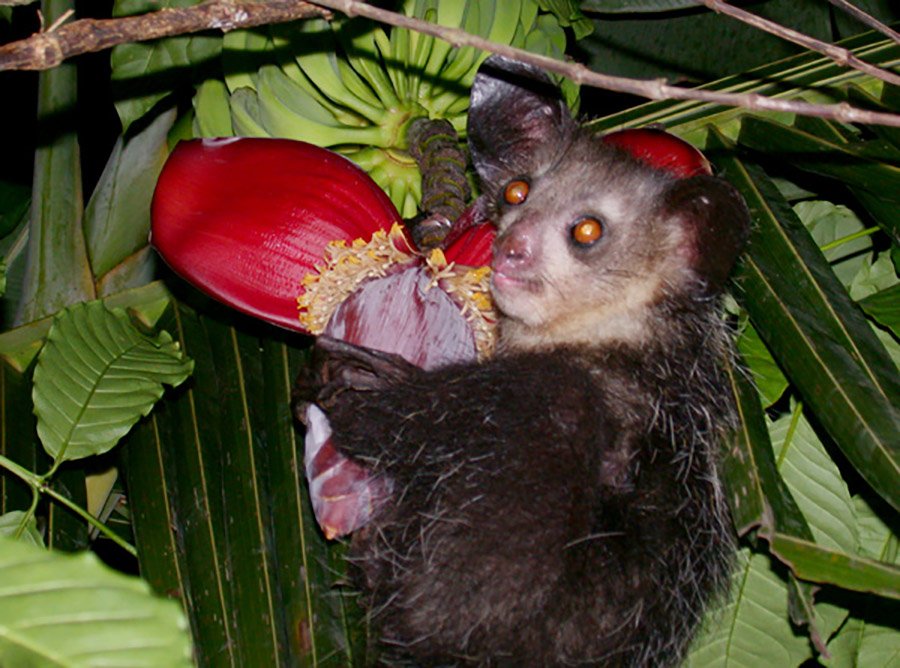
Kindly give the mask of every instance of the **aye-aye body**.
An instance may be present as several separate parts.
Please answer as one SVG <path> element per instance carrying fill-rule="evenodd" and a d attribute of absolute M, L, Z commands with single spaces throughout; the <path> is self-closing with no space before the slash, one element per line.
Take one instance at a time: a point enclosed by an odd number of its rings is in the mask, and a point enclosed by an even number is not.
<path fill-rule="evenodd" d="M 313 366 L 298 379 L 298 401 L 316 401 L 327 413 L 337 449 L 391 482 L 394 495 L 367 527 L 353 535 L 350 553 L 387 661 L 435 665 L 574 666 L 666 666 L 680 662 L 710 599 L 726 586 L 733 543 L 717 468 L 717 451 L 733 420 L 732 400 L 720 370 L 729 342 L 719 311 L 719 294 L 747 233 L 747 213 L 738 195 L 725 183 L 708 175 L 682 179 L 644 164 L 579 128 L 547 78 L 528 67 L 491 57 L 475 80 L 469 119 L 469 144 L 483 193 L 479 204 L 498 225 L 492 268 L 492 295 L 500 314 L 498 354 L 486 361 L 425 371 L 391 357 L 324 338 L 318 343 Z"/>

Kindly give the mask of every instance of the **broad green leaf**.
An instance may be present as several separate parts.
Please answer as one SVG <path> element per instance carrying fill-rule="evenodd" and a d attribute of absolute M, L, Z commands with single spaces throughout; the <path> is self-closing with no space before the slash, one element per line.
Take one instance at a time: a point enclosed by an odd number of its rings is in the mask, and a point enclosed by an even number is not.
<path fill-rule="evenodd" d="M 863 300 L 868 297 L 888 291 L 900 283 L 897 276 L 890 258 L 887 254 L 882 254 L 873 263 L 870 258 L 865 258 L 859 267 L 857 272 L 848 286 L 850 295 L 855 300 Z M 896 302 L 893 307 L 897 308 Z"/>
<path fill-rule="evenodd" d="M 621 6 L 614 16 L 598 15 L 594 21 L 594 32 L 578 44 L 579 50 L 587 53 L 589 67 L 605 73 L 642 78 L 668 77 L 676 80 L 703 81 L 738 73 L 796 54 L 801 48 L 726 16 L 703 9 L 672 14 L 664 13 L 647 16 L 636 13 L 629 15 L 623 13 Z M 769 0 L 762 3 L 754 3 L 753 11 L 780 24 L 790 26 L 816 38 L 831 41 L 830 11 L 825 3 L 808 2 L 799 3 L 795 0 Z M 659 1 L 647 5 L 647 11 L 652 11 Z M 583 9 L 594 10 L 593 6 L 582 4 Z"/>
<path fill-rule="evenodd" d="M 760 170 L 733 157 L 723 156 L 720 163 L 730 181 L 741 191 L 749 206 L 755 223 L 748 251 L 736 276 L 752 321 L 791 382 L 795 384 L 809 407 L 863 477 L 895 507 L 900 507 L 900 448 L 896 436 L 900 428 L 900 417 L 894 403 L 900 395 L 900 383 L 893 362 L 858 308 L 853 304 L 795 214 Z M 722 138 L 711 136 L 710 140 L 724 145 Z"/>
<path fill-rule="evenodd" d="M 178 303 L 162 322 L 175 333 L 196 365 L 189 387 L 168 395 L 127 438 L 125 467 L 143 573 L 158 591 L 176 591 L 191 604 L 189 611 L 200 665 L 333 666 L 366 665 L 364 631 L 351 596 L 344 595 L 346 565 L 341 558 L 341 545 L 324 541 L 313 517 L 303 477 L 302 446 L 290 409 L 291 385 L 301 358 L 275 330 L 238 317 L 235 327 L 202 315 Z"/>
<path fill-rule="evenodd" d="M 866 297 L 859 302 L 864 311 L 878 323 L 890 329 L 896 337 L 900 337 L 900 285 L 895 285 L 891 287 Z"/>
<path fill-rule="evenodd" d="M 729 492 L 733 517 L 738 531 L 742 535 L 752 527 L 758 527 L 761 534 L 768 535 L 777 530 L 810 540 L 813 534 L 777 467 L 758 394 L 753 385 L 740 369 L 728 363 L 726 370 L 736 402 L 739 420 L 739 428 L 733 441 L 734 446 L 723 460 L 723 479 Z M 793 574 L 788 575 L 788 598 L 790 615 L 795 624 L 806 627 L 813 642 L 820 647 L 825 644 L 822 640 L 836 625 L 817 613 L 814 603 L 814 590 L 810 585 L 797 581 Z"/>
<path fill-rule="evenodd" d="M 900 631 L 890 624 L 896 610 L 896 604 L 872 597 L 868 597 L 851 608 L 853 616 L 829 644 L 830 660 L 823 659 L 822 663 L 830 668 L 883 668 L 896 667 L 900 653 Z M 861 497 L 855 497 L 855 515 L 859 518 L 860 540 L 860 555 L 871 558 L 900 566 L 900 539 Z"/>
<path fill-rule="evenodd" d="M 120 45 L 113 48 L 111 56 L 112 77 L 117 95 L 116 107 L 125 133 L 133 122 L 141 118 L 180 84 L 189 82 L 220 53 L 222 37 L 203 34 L 196 34 Z M 114 9 L 114 16 L 125 16 L 168 8 L 190 7 L 200 3 L 196 0 L 117 0 Z"/>
<path fill-rule="evenodd" d="M 161 281 L 156 281 L 143 286 L 126 290 L 107 297 L 102 300 L 109 309 L 124 308 L 145 327 L 153 328 L 169 303 L 170 294 Z M 53 317 L 47 317 L 0 334 L 0 357 L 20 373 L 24 372 L 38 354 L 53 321 Z"/>
<path fill-rule="evenodd" d="M 785 581 L 774 571 L 769 557 L 743 549 L 739 553 L 729 598 L 721 608 L 708 616 L 700 636 L 694 644 L 685 665 L 691 668 L 757 668 L 764 666 L 792 668 L 810 657 L 808 639 L 795 633 L 789 618 L 787 600 L 787 587 Z"/>
<path fill-rule="evenodd" d="M 826 201 L 815 200 L 800 202 L 793 207 L 796 214 L 809 231 L 816 244 L 820 247 L 828 246 L 837 241 L 864 230 L 865 226 L 854 212 L 845 206 L 832 204 Z M 867 253 L 872 247 L 872 239 L 867 236 L 847 241 L 822 251 L 842 284 L 846 286 L 861 267 Z"/>
<path fill-rule="evenodd" d="M 71 304 L 93 298 L 95 294 L 81 224 L 83 210 L 81 170 L 74 114 L 77 102 L 76 64 L 70 62 L 40 73 L 38 93 L 38 137 L 34 169 L 29 239 L 23 289 L 15 324 L 24 324 L 53 313 Z M 42 7 L 43 19 L 50 24 L 75 6 L 73 0 L 44 0 Z"/>
<path fill-rule="evenodd" d="M 167 156 L 166 137 L 175 119 L 175 111 L 171 110 L 161 114 L 139 132 L 126 139 L 119 137 L 85 211 L 84 229 L 93 273 L 99 279 L 148 244 L 150 224 L 150 204 L 157 177 Z M 123 284 L 122 288 L 135 286 Z"/>
<path fill-rule="evenodd" d="M 187 667 L 192 665 L 190 644 L 183 615 L 178 604 L 152 595 L 146 583 L 137 578 L 123 575 L 104 565 L 91 552 L 72 555 L 59 553 L 0 537 L 0 666 L 82 667 L 129 666 L 134 668 Z"/>
<path fill-rule="evenodd" d="M 737 342 L 738 349 L 751 374 L 752 379 L 764 403 L 765 408 L 769 407 L 781 398 L 788 386 L 788 382 L 760 338 L 758 334 L 751 324 L 747 323 Z"/>
<path fill-rule="evenodd" d="M 33 515 L 26 521 L 26 513 L 23 511 L 11 511 L 0 516 L 0 538 L 4 537 L 12 539 L 14 538 L 21 541 L 35 546 L 44 547 L 43 538 L 38 530 L 36 520 Z M 2 469 L 0 469 L 0 475 L 3 475 Z"/>
<path fill-rule="evenodd" d="M 859 520 L 860 536 L 860 546 L 859 553 L 864 556 L 900 566 L 900 538 L 882 518 L 860 497 L 855 497 L 854 501 L 856 514 Z M 889 513 L 883 506 L 880 511 Z"/>
<path fill-rule="evenodd" d="M 778 530 L 804 537 L 812 537 L 810 530 L 788 488 L 778 472 L 758 393 L 741 368 L 728 363 L 726 370 L 731 392 L 735 395 L 740 427 L 735 435 L 733 446 L 724 459 L 723 474 L 730 497 L 732 512 L 737 529 L 742 536 L 752 527 L 763 527 L 766 532 Z"/>
<path fill-rule="evenodd" d="M 896 609 L 896 605 L 892 608 L 890 603 L 879 606 L 879 601 L 873 601 L 869 608 L 875 615 L 874 619 L 879 619 L 885 622 L 870 621 L 857 617 L 850 618 L 828 645 L 830 658 L 819 658 L 822 664 L 831 668 L 897 668 L 900 655 L 900 631 L 890 626 L 891 616 Z"/>
<path fill-rule="evenodd" d="M 815 582 L 834 584 L 844 588 L 862 592 L 868 592 L 900 600 L 900 567 L 883 562 L 850 555 L 836 550 L 828 549 L 814 543 L 776 533 L 770 540 L 773 551 L 801 578 Z"/>
<path fill-rule="evenodd" d="M 811 540 L 821 545 L 853 554 L 857 551 L 859 539 L 854 508 L 847 486 L 837 466 L 832 460 L 797 405 L 792 413 L 782 417 L 770 425 L 770 432 L 776 459 L 780 473 L 805 517 L 812 532 Z"/>
<path fill-rule="evenodd" d="M 109 311 L 100 301 L 72 306 L 55 318 L 35 369 L 33 394 L 38 434 L 46 451 L 57 460 L 72 460 L 102 453 L 112 448 L 141 416 L 147 414 L 163 392 L 163 383 L 176 386 L 189 376 L 193 365 L 164 331 L 153 339 L 137 331 L 123 311 Z"/>
<path fill-rule="evenodd" d="M 839 180 L 848 186 L 895 241 L 900 240 L 900 224 L 895 213 L 900 203 L 900 166 L 891 165 L 868 157 L 848 145 L 826 140 L 807 132 L 778 123 L 749 116 L 742 124 L 739 141 L 743 145 L 765 152 L 770 158 L 780 160 L 800 169 Z"/>

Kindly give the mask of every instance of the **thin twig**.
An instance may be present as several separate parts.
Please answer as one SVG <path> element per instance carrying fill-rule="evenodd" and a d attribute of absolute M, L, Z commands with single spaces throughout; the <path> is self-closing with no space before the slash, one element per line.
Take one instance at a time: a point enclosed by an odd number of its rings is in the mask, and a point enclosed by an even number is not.
<path fill-rule="evenodd" d="M 105 20 L 82 19 L 61 27 L 53 33 L 43 33 L 0 47 L 0 70 L 17 69 L 48 69 L 77 54 L 100 50 L 114 45 L 213 29 L 228 30 L 289 21 L 316 15 L 328 16 L 321 8 L 335 9 L 350 16 L 360 15 L 390 25 L 406 28 L 434 36 L 456 46 L 470 46 L 509 57 L 561 75 L 581 84 L 635 95 L 654 100 L 674 99 L 699 101 L 755 110 L 779 111 L 843 121 L 900 127 L 900 115 L 859 109 L 846 104 L 820 105 L 799 101 L 773 98 L 755 94 L 734 94 L 702 89 L 690 89 L 669 85 L 663 80 L 639 80 L 596 73 L 579 64 L 564 62 L 484 39 L 459 29 L 442 26 L 381 9 L 355 0 L 321 0 L 309 3 L 298 0 L 274 0 L 257 3 L 237 3 L 226 0 L 214 0 L 208 3 L 182 9 L 167 9 L 139 16 Z"/>
<path fill-rule="evenodd" d="M 900 34 L 874 17 L 852 4 L 846 0 L 826 0 L 832 4 L 871 28 L 882 33 L 896 43 L 900 44 Z"/>
<path fill-rule="evenodd" d="M 318 16 L 330 17 L 330 12 L 305 2 L 294 0 L 270 0 L 266 2 L 235 2 L 227 0 L 216 0 L 188 8 L 169 8 L 146 14 L 114 19 L 82 19 L 0 47 L 0 70 L 45 70 L 56 66 L 65 60 L 76 55 L 99 51 L 116 45 L 213 29 L 227 31 Z"/>
<path fill-rule="evenodd" d="M 870 64 L 858 58 L 850 51 L 842 47 L 824 42 L 734 6 L 722 0 L 699 0 L 702 4 L 718 13 L 729 16 L 742 22 L 823 55 L 831 59 L 841 66 L 850 67 L 895 85 L 900 85 L 900 76 L 879 67 Z"/>
<path fill-rule="evenodd" d="M 843 122 L 855 122 L 900 127 L 900 115 L 859 109 L 845 103 L 822 105 L 793 100 L 778 99 L 755 94 L 735 94 L 703 89 L 690 89 L 669 85 L 663 79 L 651 80 L 639 80 L 596 73 L 579 64 L 560 61 L 510 46 L 496 43 L 458 29 L 438 25 L 378 8 L 355 0 L 313 0 L 315 4 L 339 11 L 349 16 L 362 16 L 394 26 L 410 29 L 440 38 L 457 47 L 469 46 L 508 57 L 564 76 L 580 84 L 631 94 L 654 100 L 676 99 L 701 101 L 756 110 L 777 111 L 826 118 Z"/>

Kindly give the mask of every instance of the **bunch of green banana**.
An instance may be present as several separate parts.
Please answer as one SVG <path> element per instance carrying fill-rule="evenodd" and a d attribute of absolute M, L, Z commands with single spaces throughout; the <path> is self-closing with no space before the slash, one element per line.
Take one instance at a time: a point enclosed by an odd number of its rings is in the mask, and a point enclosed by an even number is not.
<path fill-rule="evenodd" d="M 268 136 L 298 139 L 340 151 L 363 167 L 388 194 L 404 217 L 414 216 L 421 198 L 421 179 L 415 162 L 406 151 L 406 128 L 415 118 L 447 119 L 461 133 L 465 128 L 469 89 L 480 64 L 488 54 L 469 47 L 457 48 L 431 36 L 396 28 L 389 32 L 369 20 L 358 18 L 329 21 L 317 20 L 226 34 L 223 47 L 224 81 L 207 80 L 195 95 L 195 133 L 199 136 Z M 547 55 L 562 58 L 566 36 L 555 13 L 542 13 L 540 0 L 404 0 L 403 13 Z M 578 96 L 572 85 L 566 89 L 567 95 Z"/>

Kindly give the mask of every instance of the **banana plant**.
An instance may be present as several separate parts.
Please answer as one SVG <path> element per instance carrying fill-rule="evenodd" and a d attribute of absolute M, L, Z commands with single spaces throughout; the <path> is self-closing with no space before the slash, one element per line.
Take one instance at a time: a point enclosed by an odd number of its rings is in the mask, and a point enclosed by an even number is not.
<path fill-rule="evenodd" d="M 298 25 L 228 33 L 223 42 L 224 78 L 205 80 L 194 99 L 194 130 L 196 137 L 239 136 L 290 138 L 336 149 L 361 166 L 386 191 L 404 218 L 414 217 L 422 198 L 421 174 L 407 142 L 408 128 L 418 119 L 446 119 L 459 132 L 464 132 L 469 90 L 477 70 L 487 54 L 470 47 L 456 48 L 431 36 L 397 28 L 389 32 L 364 19 L 339 19 L 327 22 L 318 18 Z M 459 29 L 499 42 L 562 59 L 567 41 L 558 16 L 567 16 L 565 4 L 541 3 L 536 0 L 492 0 L 477 3 L 466 0 L 405 0 L 398 11 Z M 566 81 L 563 86 L 571 104 L 577 99 L 577 87 Z M 575 18 L 578 26 L 590 25 Z M 556 13 L 542 11 L 549 5 Z"/>
<path fill-rule="evenodd" d="M 115 78 L 136 88 L 123 96 L 119 109 L 128 132 L 80 221 L 77 153 L 71 135 L 48 147 L 32 199 L 47 229 L 86 230 L 69 240 L 33 234 L 34 258 L 51 251 L 58 268 L 37 265 L 21 228 L 1 241 L 18 327 L 2 335 L 4 407 L 8 416 L 32 415 L 31 372 L 55 311 L 76 301 L 102 297 L 109 308 L 124 307 L 142 329 L 165 329 L 194 362 L 194 373 L 127 434 L 119 453 L 141 573 L 156 592 L 178 599 L 186 611 L 198 665 L 364 665 L 369 660 L 366 627 L 344 573 L 341 543 L 326 541 L 316 526 L 298 452 L 298 435 L 289 408 L 291 380 L 303 363 L 305 341 L 220 307 L 160 270 L 169 289 L 154 281 L 146 242 L 150 191 L 171 137 L 269 135 L 305 128 L 373 173 L 404 215 L 418 207 L 418 177 L 399 130 L 414 114 L 462 125 L 467 91 L 440 83 L 448 73 L 463 78 L 481 57 L 411 33 L 387 32 L 359 20 L 341 20 L 330 27 L 275 28 L 118 47 L 113 56 Z M 897 245 L 895 211 L 897 137 L 888 130 L 806 121 L 783 115 L 755 115 L 705 104 L 654 102 L 596 121 L 597 131 L 662 123 L 699 147 L 743 190 L 756 215 L 756 236 L 735 288 L 732 316 L 739 325 L 742 362 L 731 377 L 744 414 L 743 429 L 727 460 L 736 527 L 744 535 L 732 597 L 712 616 L 690 659 L 691 665 L 891 665 L 900 644 L 891 598 L 897 598 L 896 477 Z M 897 91 L 817 57 L 803 56 L 713 84 L 719 90 L 768 92 L 820 101 L 851 100 L 897 111 Z M 491 11 L 459 10 L 458 3 L 406 2 L 403 8 L 412 15 L 441 20 L 441 11 L 458 12 L 447 22 L 497 39 L 496 12 L 519 10 L 511 43 L 524 36 L 543 53 L 561 54 L 559 24 L 541 9 L 569 2 L 480 3 Z M 21 536 L 74 548 L 88 544 L 85 526 L 49 504 L 43 527 L 6 515 Z M 32 472 L 50 468 L 33 420 L 5 419 L 3 453 Z M 178 73 L 201 73 L 194 85 L 193 112 L 172 130 L 161 87 Z M 860 56 L 896 68 L 898 46 L 866 35 L 845 43 Z M 32 500 L 28 485 L 0 475 L 2 511 L 27 508 Z M 71 462 L 52 477 L 61 493 L 74 500 L 85 494 L 84 472 Z M 121 2 L 117 13 L 141 12 L 147 5 Z M 305 122 L 295 122 L 282 108 L 299 107 Z M 144 73 L 156 79 L 154 86 L 139 88 Z"/>

